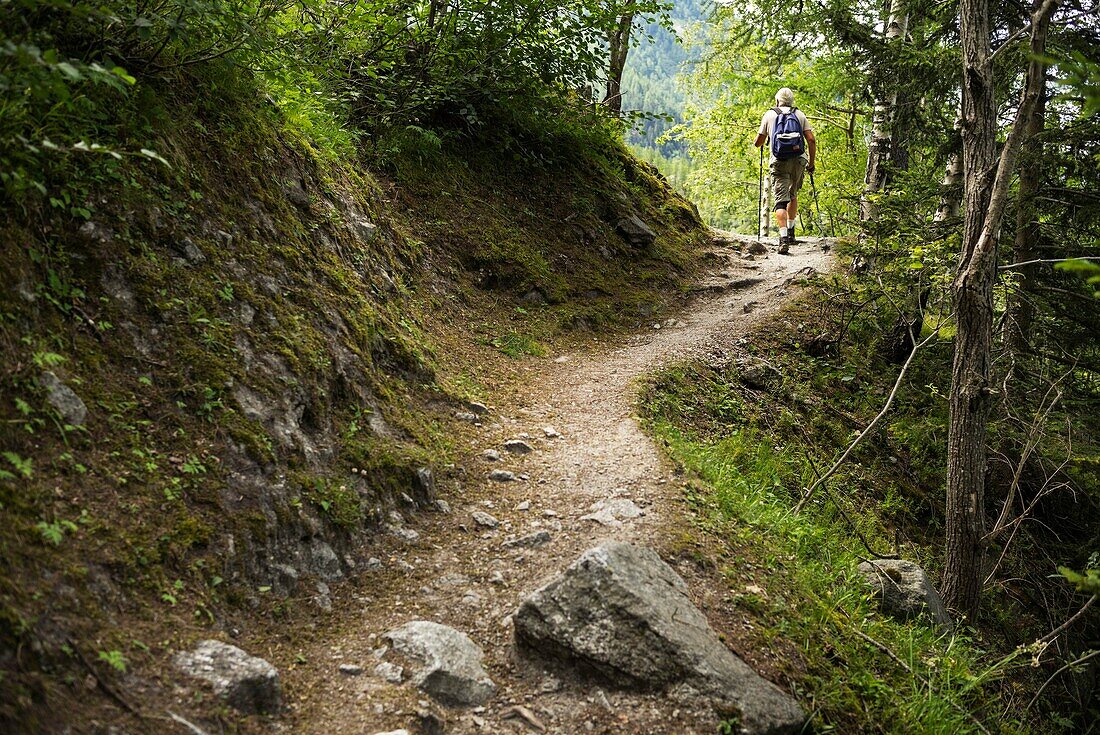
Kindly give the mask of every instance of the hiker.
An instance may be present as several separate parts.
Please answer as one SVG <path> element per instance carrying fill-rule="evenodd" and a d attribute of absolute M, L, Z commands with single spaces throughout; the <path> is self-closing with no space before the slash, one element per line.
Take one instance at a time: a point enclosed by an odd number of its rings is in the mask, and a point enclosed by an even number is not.
<path fill-rule="evenodd" d="M 794 106 L 794 96 L 791 89 L 784 87 L 775 94 L 776 107 L 767 111 L 764 115 L 754 145 L 758 148 L 770 140 L 769 170 L 773 178 L 776 222 L 779 228 L 779 254 L 786 254 L 795 242 L 794 227 L 797 214 L 797 193 L 801 187 L 805 172 L 813 172 L 816 153 L 816 140 L 809 122 L 804 113 Z"/>

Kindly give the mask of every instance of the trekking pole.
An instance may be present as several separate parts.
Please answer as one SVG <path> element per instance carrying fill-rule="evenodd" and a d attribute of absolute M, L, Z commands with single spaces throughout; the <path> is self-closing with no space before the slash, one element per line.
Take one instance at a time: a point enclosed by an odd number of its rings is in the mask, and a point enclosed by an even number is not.
<path fill-rule="evenodd" d="M 759 245 L 762 236 L 763 224 L 762 220 L 763 216 L 763 178 L 762 174 L 763 158 L 764 154 L 763 149 L 763 145 L 760 145 L 760 158 L 758 180 L 758 198 L 757 202 L 758 216 L 757 240 Z"/>

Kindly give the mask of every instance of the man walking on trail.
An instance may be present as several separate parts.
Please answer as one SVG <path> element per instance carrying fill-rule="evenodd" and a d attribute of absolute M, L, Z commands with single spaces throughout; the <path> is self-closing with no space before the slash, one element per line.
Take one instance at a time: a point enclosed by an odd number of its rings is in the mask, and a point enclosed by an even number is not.
<path fill-rule="evenodd" d="M 794 227 L 797 214 L 797 193 L 801 187 L 805 172 L 814 172 L 814 163 L 816 155 L 816 140 L 811 126 L 804 113 L 794 106 L 794 96 L 792 90 L 784 87 L 775 94 L 776 107 L 767 111 L 764 115 L 754 145 L 759 148 L 768 140 L 770 149 L 769 168 L 774 184 L 775 217 L 780 233 L 778 253 L 786 254 L 794 241 Z"/>

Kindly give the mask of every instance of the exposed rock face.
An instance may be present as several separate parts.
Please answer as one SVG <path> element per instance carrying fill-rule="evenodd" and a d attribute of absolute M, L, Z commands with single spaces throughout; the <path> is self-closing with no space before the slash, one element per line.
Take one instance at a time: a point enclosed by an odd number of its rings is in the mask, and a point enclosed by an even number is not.
<path fill-rule="evenodd" d="M 513 617 L 517 641 L 525 653 L 552 657 L 593 674 L 616 686 L 647 690 L 665 690 L 681 698 L 707 700 L 723 717 L 736 717 L 744 734 L 797 733 L 807 719 L 795 700 L 761 677 L 724 646 L 699 610 L 689 601 L 685 582 L 651 550 L 619 542 L 608 542 L 586 552 L 559 577 L 527 598 Z"/>
<path fill-rule="evenodd" d="M 656 233 L 642 220 L 636 215 L 632 215 L 621 219 L 616 223 L 616 230 L 627 242 L 636 247 L 643 247 L 651 245 L 656 240 Z"/>
<path fill-rule="evenodd" d="M 52 372 L 46 370 L 40 377 L 40 382 L 47 390 L 47 401 L 58 411 L 65 423 L 74 426 L 82 426 L 87 416 L 87 408 L 81 398 Z"/>
<path fill-rule="evenodd" d="M 396 651 L 421 665 L 412 672 L 412 681 L 419 688 L 443 704 L 454 706 L 468 706 L 484 704 L 495 693 L 496 686 L 482 667 L 483 651 L 465 634 L 447 626 L 428 621 L 413 621 L 384 635 Z"/>
<path fill-rule="evenodd" d="M 859 564 L 859 570 L 875 591 L 883 612 L 903 620 L 910 620 L 926 614 L 937 626 L 948 628 L 953 627 L 953 622 L 940 596 L 921 567 L 911 561 L 890 559 L 880 559 L 869 562 Z"/>
<path fill-rule="evenodd" d="M 216 640 L 204 640 L 198 644 L 194 651 L 177 653 L 174 659 L 174 665 L 185 674 L 208 682 L 217 694 L 238 710 L 251 714 L 277 714 L 280 706 L 280 689 L 278 672 L 270 663 L 263 659 L 251 656 L 239 648 Z"/>

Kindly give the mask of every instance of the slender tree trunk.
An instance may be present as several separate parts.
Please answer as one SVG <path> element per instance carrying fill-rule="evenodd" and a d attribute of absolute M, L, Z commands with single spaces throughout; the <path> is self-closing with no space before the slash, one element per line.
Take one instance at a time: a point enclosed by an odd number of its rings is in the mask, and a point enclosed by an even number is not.
<path fill-rule="evenodd" d="M 1039 190 L 1043 143 L 1038 137 L 1045 127 L 1046 91 L 1046 66 L 1040 61 L 1040 73 L 1033 78 L 1029 76 L 1028 83 L 1037 83 L 1038 89 L 1028 91 L 1036 97 L 1035 109 L 1025 119 L 1022 146 L 1022 164 L 1019 174 L 1016 220 L 1017 227 L 1013 252 L 1013 262 L 1025 262 L 1036 258 L 1040 229 L 1034 200 Z M 1017 270 L 1019 281 L 1016 289 L 1010 292 L 1007 303 L 1003 334 L 1008 363 L 1006 383 L 1011 383 L 1014 377 L 1018 358 L 1027 348 L 1034 312 L 1031 300 L 1035 275 L 1034 266 L 1025 266 Z"/>
<path fill-rule="evenodd" d="M 978 612 L 984 531 L 985 437 L 991 399 L 990 374 L 993 316 L 993 289 L 997 270 L 997 240 L 1024 121 L 1035 103 L 1033 84 L 1027 82 L 1017 115 L 994 171 L 996 132 L 996 104 L 990 47 L 989 0 L 960 0 L 960 30 L 963 60 L 962 134 L 965 181 L 965 208 L 962 251 L 953 288 L 957 327 L 952 371 L 947 464 L 947 527 L 944 595 L 949 606 L 973 620 Z M 1046 29 L 1058 0 L 1045 0 L 1032 19 L 1030 78 L 1036 72 L 1045 48 Z"/>
<path fill-rule="evenodd" d="M 948 157 L 944 179 L 941 184 L 942 193 L 940 203 L 934 216 L 934 221 L 938 223 L 958 218 L 961 195 L 961 185 L 963 177 L 963 165 L 961 151 L 953 150 Z M 961 110 L 960 115 L 956 120 L 954 130 L 958 131 L 961 127 Z"/>
<path fill-rule="evenodd" d="M 621 83 L 630 46 L 630 37 L 634 15 L 635 0 L 626 0 L 622 7 L 623 12 L 616 27 L 608 34 L 609 52 L 609 68 L 605 96 L 602 104 L 617 115 L 622 111 Z"/>
<path fill-rule="evenodd" d="M 889 173 L 891 153 L 895 146 L 894 127 L 899 81 L 892 73 L 883 93 L 875 99 L 872 117 L 872 132 L 869 146 L 863 193 L 860 202 L 860 221 L 866 221 L 874 219 L 876 209 L 870 197 L 884 190 Z M 908 17 L 903 0 L 892 0 L 885 30 L 885 39 L 888 46 L 899 43 L 903 43 L 907 29 Z"/>

